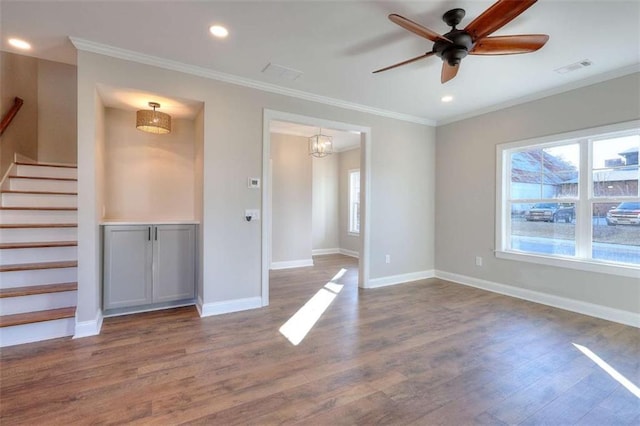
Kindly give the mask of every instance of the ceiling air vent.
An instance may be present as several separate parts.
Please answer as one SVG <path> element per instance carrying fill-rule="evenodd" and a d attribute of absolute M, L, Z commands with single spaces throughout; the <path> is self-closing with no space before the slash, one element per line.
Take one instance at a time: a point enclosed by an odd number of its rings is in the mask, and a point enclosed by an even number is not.
<path fill-rule="evenodd" d="M 277 64 L 270 63 L 261 71 L 265 74 L 288 80 L 293 81 L 297 80 L 303 73 L 300 71 Z"/>
<path fill-rule="evenodd" d="M 588 59 L 585 59 L 578 62 L 553 70 L 556 72 L 560 74 L 564 74 L 566 73 L 575 71 L 579 69 L 587 67 L 592 65 L 592 61 Z"/>

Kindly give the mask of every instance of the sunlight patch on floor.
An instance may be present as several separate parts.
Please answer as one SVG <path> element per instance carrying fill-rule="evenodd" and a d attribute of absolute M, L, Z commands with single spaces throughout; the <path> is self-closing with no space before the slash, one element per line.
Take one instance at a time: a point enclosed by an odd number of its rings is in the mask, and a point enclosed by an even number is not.
<path fill-rule="evenodd" d="M 633 383 L 593 352 L 588 348 L 578 344 L 572 343 L 574 346 L 595 363 L 613 378 L 621 384 L 635 396 L 640 399 L 640 389 Z"/>
<path fill-rule="evenodd" d="M 345 286 L 332 282 L 337 280 L 346 273 L 346 269 L 343 268 L 322 288 L 308 301 L 284 324 L 279 329 L 280 333 L 286 337 L 293 345 L 297 346 L 305 337 L 343 288 Z"/>

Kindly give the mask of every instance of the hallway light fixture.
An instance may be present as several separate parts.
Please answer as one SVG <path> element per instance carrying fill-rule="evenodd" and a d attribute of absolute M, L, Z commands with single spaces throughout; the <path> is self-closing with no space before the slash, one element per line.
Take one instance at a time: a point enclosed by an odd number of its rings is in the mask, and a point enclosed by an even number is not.
<path fill-rule="evenodd" d="M 309 155 L 313 156 L 317 158 L 321 158 L 333 153 L 333 148 L 332 137 L 327 135 L 322 134 L 322 130 L 321 127 L 319 133 L 309 138 Z"/>
<path fill-rule="evenodd" d="M 160 108 L 160 104 L 155 102 L 149 102 L 148 105 L 154 109 L 152 110 L 138 110 L 136 116 L 136 128 L 142 131 L 155 134 L 166 134 L 171 132 L 171 115 L 157 111 L 156 108 Z"/>

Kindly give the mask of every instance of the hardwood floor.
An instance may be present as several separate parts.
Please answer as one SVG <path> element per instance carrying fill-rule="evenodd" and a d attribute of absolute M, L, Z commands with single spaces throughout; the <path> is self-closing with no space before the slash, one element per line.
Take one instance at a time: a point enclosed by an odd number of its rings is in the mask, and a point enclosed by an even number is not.
<path fill-rule="evenodd" d="M 435 279 L 377 289 L 358 290 L 356 260 L 340 255 L 315 257 L 316 267 L 274 271 L 271 276 L 271 305 L 267 308 L 200 319 L 194 307 L 104 319 L 101 336 L 73 340 L 63 339 L 1 349 L 0 424 L 82 424 L 107 423 L 172 424 L 183 423 L 223 425 L 240 424 L 263 425 L 285 423 L 313 425 L 358 424 L 428 425 L 501 424 L 553 424 L 628 425 L 640 423 L 640 400 L 575 347 L 573 343 L 588 348 L 630 380 L 640 386 L 640 330 L 626 326 L 523 301 Z M 343 267 L 348 272 L 336 282 L 345 286 L 328 289 L 336 297 L 301 343 L 294 347 L 278 329 Z"/>

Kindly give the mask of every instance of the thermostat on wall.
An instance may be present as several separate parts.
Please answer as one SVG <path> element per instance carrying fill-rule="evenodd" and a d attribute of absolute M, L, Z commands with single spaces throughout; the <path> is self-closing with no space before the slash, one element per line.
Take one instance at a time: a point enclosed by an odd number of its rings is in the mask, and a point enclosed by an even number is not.
<path fill-rule="evenodd" d="M 260 188 L 260 179 L 258 178 L 248 178 L 248 188 Z"/>

